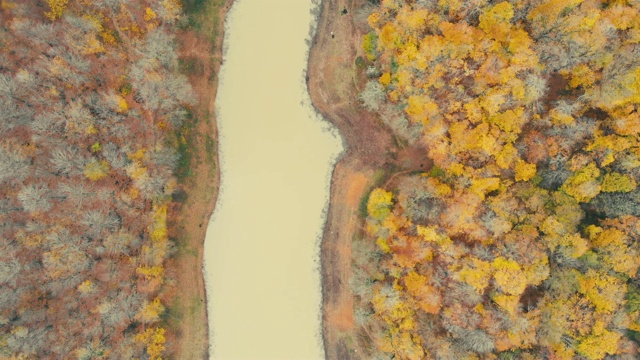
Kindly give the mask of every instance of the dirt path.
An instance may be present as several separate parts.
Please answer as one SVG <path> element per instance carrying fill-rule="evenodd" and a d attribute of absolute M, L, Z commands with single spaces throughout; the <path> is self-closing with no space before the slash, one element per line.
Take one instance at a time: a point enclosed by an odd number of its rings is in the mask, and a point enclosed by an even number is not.
<path fill-rule="evenodd" d="M 321 248 L 321 262 L 323 285 L 323 338 L 327 359 L 358 359 L 358 346 L 354 334 L 354 316 L 353 311 L 354 299 L 349 288 L 351 269 L 351 240 L 360 235 L 361 226 L 358 212 L 361 199 L 371 188 L 376 170 L 386 168 L 399 151 L 394 144 L 392 137 L 376 115 L 363 110 L 356 101 L 359 86 L 363 81 L 355 63 L 364 29 L 358 29 L 354 20 L 355 11 L 361 7 L 367 0 L 323 0 L 322 11 L 309 59 L 308 83 L 312 101 L 317 110 L 339 128 L 347 143 L 347 153 L 337 164 L 332 177 L 330 206 Z"/>
<path fill-rule="evenodd" d="M 354 329 L 354 316 L 353 312 L 354 300 L 350 293 L 349 286 L 351 263 L 351 241 L 359 232 L 358 206 L 361 198 L 364 194 L 372 174 L 363 169 L 365 173 L 357 170 L 355 164 L 343 160 L 336 166 L 332 180 L 331 205 L 322 245 L 323 293 L 323 324 L 325 351 L 328 359 L 343 359 L 347 358 L 344 354 L 345 348 L 344 341 Z"/>
<path fill-rule="evenodd" d="M 185 70 L 189 73 L 190 81 L 198 97 L 198 103 L 194 109 L 194 115 L 198 120 L 191 129 L 190 140 L 191 161 L 190 174 L 181 186 L 185 191 L 178 197 L 186 197 L 171 213 L 170 235 L 177 240 L 178 254 L 166 264 L 168 282 L 166 297 L 169 317 L 166 321 L 170 332 L 176 337 L 167 339 L 167 350 L 168 358 L 189 360 L 194 359 L 208 359 L 209 340 L 205 286 L 202 269 L 204 241 L 208 221 L 214 209 L 219 189 L 219 177 L 217 147 L 218 136 L 215 115 L 215 101 L 218 80 L 217 76 L 222 60 L 222 44 L 225 16 L 233 0 L 210 0 L 206 14 L 209 18 L 200 25 L 200 31 L 184 31 L 176 38 L 181 45 L 180 58 L 190 67 Z"/>

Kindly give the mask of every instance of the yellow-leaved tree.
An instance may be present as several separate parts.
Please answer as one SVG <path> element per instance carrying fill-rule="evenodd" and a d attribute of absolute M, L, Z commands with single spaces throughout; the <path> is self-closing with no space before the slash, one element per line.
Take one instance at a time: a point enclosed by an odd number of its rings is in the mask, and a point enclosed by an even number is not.
<path fill-rule="evenodd" d="M 49 5 L 50 11 L 44 13 L 51 20 L 55 20 L 59 18 L 62 14 L 66 7 L 69 1 L 70 0 L 47 0 L 47 4 Z"/>
<path fill-rule="evenodd" d="M 370 194 L 367 204 L 367 212 L 370 217 L 376 220 L 382 221 L 390 214 L 393 203 L 393 195 L 392 193 L 379 188 L 375 188 Z"/>

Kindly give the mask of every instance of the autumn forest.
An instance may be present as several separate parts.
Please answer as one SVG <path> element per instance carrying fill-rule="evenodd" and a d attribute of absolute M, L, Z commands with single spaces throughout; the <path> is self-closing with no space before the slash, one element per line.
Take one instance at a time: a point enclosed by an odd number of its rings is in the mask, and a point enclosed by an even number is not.
<path fill-rule="evenodd" d="M 640 359 L 640 10 L 639 0 L 358 0 L 364 35 L 357 37 L 359 55 L 353 65 L 364 79 L 354 102 L 362 116 L 372 116 L 393 139 L 395 148 L 420 156 L 422 170 L 386 168 L 362 198 L 358 232 L 349 245 L 349 290 L 355 327 L 351 338 L 363 359 L 501 359 Z M 202 358 L 208 350 L 201 249 L 207 220 L 217 197 L 216 136 L 212 102 L 203 102 L 201 93 L 215 94 L 215 53 L 222 54 L 221 40 L 209 27 L 221 28 L 224 0 L 0 0 L 0 359 L 137 359 Z M 184 56 L 185 47 L 208 60 Z M 208 16 L 209 26 L 193 14 Z M 209 186 L 216 190 L 203 200 Z M 346 9 L 336 16 L 352 16 Z"/>
<path fill-rule="evenodd" d="M 175 210 L 184 179 L 189 175 L 188 133 L 194 117 L 192 111 L 197 98 L 180 65 L 176 34 L 187 27 L 181 3 L 176 0 L 97 1 L 65 0 L 25 1 L 0 1 L 0 239 L 0 359 L 159 359 L 176 350 L 170 343 L 179 334 L 168 326 L 176 275 L 170 261 L 179 250 L 168 224 Z"/>
<path fill-rule="evenodd" d="M 640 190 L 637 186 L 640 177 L 640 3 L 636 1 L 554 0 L 536 1 L 382 0 L 373 2 L 368 19 L 370 30 L 361 40 L 370 79 L 359 96 L 364 107 L 378 114 L 403 146 L 419 148 L 432 165 L 428 171 L 403 174 L 370 192 L 367 197 L 365 235 L 354 244 L 354 291 L 359 338 L 371 359 L 637 359 L 640 340 Z"/>

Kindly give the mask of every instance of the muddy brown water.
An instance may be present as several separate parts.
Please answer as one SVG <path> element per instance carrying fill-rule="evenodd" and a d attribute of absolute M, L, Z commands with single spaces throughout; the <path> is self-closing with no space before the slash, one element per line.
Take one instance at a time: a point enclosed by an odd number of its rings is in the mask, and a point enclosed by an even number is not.
<path fill-rule="evenodd" d="M 318 116 L 311 107 L 304 79 L 308 48 L 305 43 L 313 18 L 311 14 L 312 0 L 236 0 L 226 20 L 225 51 L 221 72 L 217 104 L 221 166 L 221 190 L 216 209 L 208 226 L 205 244 L 205 266 L 212 359 L 320 359 L 324 357 L 321 339 L 321 302 L 319 262 L 319 243 L 326 217 L 324 212 L 328 204 L 330 175 L 337 157 L 343 149 L 341 141 L 335 130 Z"/>

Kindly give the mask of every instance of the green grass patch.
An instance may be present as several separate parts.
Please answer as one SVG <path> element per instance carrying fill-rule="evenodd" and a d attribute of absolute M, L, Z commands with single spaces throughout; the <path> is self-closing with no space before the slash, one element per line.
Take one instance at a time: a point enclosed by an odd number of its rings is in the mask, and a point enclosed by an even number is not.
<path fill-rule="evenodd" d="M 118 89 L 121 94 L 121 95 L 125 96 L 129 95 L 132 91 L 132 84 L 128 82 L 126 82 Z"/>
<path fill-rule="evenodd" d="M 180 141 L 178 147 L 178 152 L 180 156 L 177 170 L 176 171 L 176 175 L 179 181 L 184 181 L 188 177 L 192 175 L 191 165 L 193 154 L 188 143 L 189 142 Z"/>
<path fill-rule="evenodd" d="M 171 305 L 165 311 L 161 316 L 162 324 L 174 331 L 180 328 L 180 325 L 183 319 L 184 315 L 183 305 L 179 296 L 174 299 Z"/>
<path fill-rule="evenodd" d="M 174 331 L 180 330 L 182 324 L 185 320 L 192 320 L 197 315 L 197 311 L 202 309 L 204 302 L 201 298 L 197 296 L 190 299 L 183 299 L 178 295 L 172 302 L 172 304 L 160 316 L 161 325 L 164 327 Z M 188 301 L 188 305 L 184 303 Z M 184 318 L 188 316 L 188 319 Z"/>
<path fill-rule="evenodd" d="M 393 137 L 394 143 L 397 148 L 402 149 L 407 148 L 409 145 L 409 141 L 397 135 L 394 135 Z"/>
<path fill-rule="evenodd" d="M 197 314 L 197 310 L 201 309 L 204 305 L 204 300 L 198 297 L 194 297 L 191 302 L 189 306 L 189 314 L 192 318 Z"/>
<path fill-rule="evenodd" d="M 632 313 L 635 312 L 640 311 L 640 291 L 637 287 L 632 284 L 628 284 L 628 290 L 626 296 L 626 308 L 628 313 Z"/>
<path fill-rule="evenodd" d="M 204 63 L 200 61 L 194 57 L 190 57 L 186 58 L 180 58 L 178 61 L 178 69 L 182 74 L 187 75 L 202 76 L 205 72 L 205 68 Z"/>
<path fill-rule="evenodd" d="M 216 1 L 202 0 L 183 0 L 182 2 L 183 10 L 185 14 L 190 15 L 201 13 L 205 10 L 209 2 L 214 2 Z"/>
<path fill-rule="evenodd" d="M 189 246 L 188 242 L 184 238 L 183 241 L 179 241 L 175 243 L 177 243 L 178 250 L 177 253 L 178 257 L 197 257 L 198 255 L 198 251 L 196 248 Z"/>
<path fill-rule="evenodd" d="M 226 0 L 182 0 L 183 14 L 184 14 L 179 25 L 183 30 L 193 30 L 213 44 L 218 40 L 221 34 L 218 28 L 221 20 L 218 16 L 220 9 L 225 6 Z M 175 174 L 179 182 L 183 182 L 193 174 L 194 158 L 197 154 L 194 149 L 196 137 L 195 131 L 198 118 L 190 111 L 187 118 L 181 128 L 176 131 L 174 145 L 179 155 L 179 162 Z M 205 64 L 196 57 L 179 58 L 178 67 L 179 72 L 185 75 L 199 77 L 203 76 L 206 72 Z M 211 135 L 206 135 L 205 142 L 206 160 L 213 165 L 215 170 L 215 157 L 216 145 Z M 216 80 L 216 74 L 212 74 L 212 81 Z M 199 115 L 209 117 L 210 114 Z M 211 53 L 212 57 L 216 54 Z"/>
<path fill-rule="evenodd" d="M 194 257 L 198 256 L 198 249 L 189 245 L 189 237 L 184 233 L 179 235 L 177 239 L 171 239 L 175 245 L 177 250 L 176 251 L 176 257 L 179 258 L 189 257 L 193 256 Z"/>
<path fill-rule="evenodd" d="M 397 73 L 399 66 L 394 56 L 392 56 L 391 61 L 391 72 L 393 73 Z"/>
<path fill-rule="evenodd" d="M 367 206 L 371 191 L 366 191 L 363 195 L 360 200 L 359 206 L 358 208 L 359 216 L 363 219 L 367 218 L 368 215 Z"/>
<path fill-rule="evenodd" d="M 211 134 L 207 134 L 206 137 L 205 149 L 207 162 L 211 164 L 214 170 L 216 166 L 215 161 L 216 148 L 216 144 Z"/>
<path fill-rule="evenodd" d="M 219 34 L 218 28 L 219 22 L 223 19 L 219 19 L 217 15 L 219 10 L 225 5 L 225 0 L 182 0 L 183 11 L 185 15 L 181 21 L 180 26 L 182 29 L 194 30 L 206 36 L 209 41 L 213 42 L 218 38 Z"/>
<path fill-rule="evenodd" d="M 627 330 L 626 334 L 628 338 L 637 344 L 640 345 L 640 332 L 635 331 L 631 330 Z"/>
<path fill-rule="evenodd" d="M 193 158 L 193 141 L 195 126 L 197 124 L 198 120 L 191 111 L 187 110 L 187 116 L 182 126 L 175 132 L 176 142 L 176 147 L 179 157 L 178 165 L 176 169 L 175 174 L 179 182 L 184 182 L 184 180 L 192 175 L 192 171 L 191 167 Z"/>
<path fill-rule="evenodd" d="M 445 171 L 441 168 L 435 165 L 434 165 L 428 173 L 430 177 L 438 178 L 443 179 L 446 175 Z"/>

